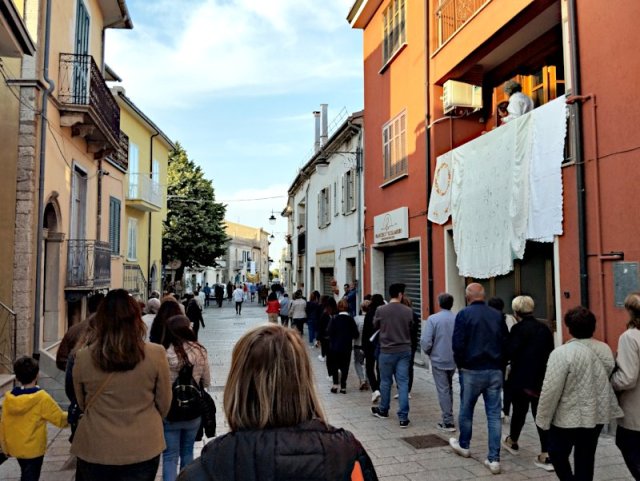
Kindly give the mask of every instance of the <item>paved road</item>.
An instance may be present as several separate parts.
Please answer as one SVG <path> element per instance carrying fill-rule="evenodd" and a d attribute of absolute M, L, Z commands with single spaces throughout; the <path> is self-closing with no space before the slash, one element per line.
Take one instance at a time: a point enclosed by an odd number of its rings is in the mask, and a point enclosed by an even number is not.
<path fill-rule="evenodd" d="M 440 418 L 435 389 L 430 372 L 424 368 L 416 367 L 410 414 L 411 424 L 408 429 L 400 429 L 397 420 L 393 414 L 397 408 L 397 401 L 392 401 L 391 418 L 384 420 L 374 418 L 370 413 L 370 393 L 358 391 L 358 380 L 352 368 L 349 378 L 347 394 L 331 394 L 324 363 L 317 359 L 318 350 L 309 348 L 316 376 L 316 383 L 330 423 L 351 430 L 364 445 L 372 458 L 381 481 L 422 481 L 426 480 L 451 481 L 470 479 L 484 479 L 521 480 L 525 479 L 554 480 L 555 475 L 535 467 L 532 462 L 538 448 L 537 435 L 530 418 L 520 438 L 521 453 L 516 458 L 503 450 L 501 462 L 503 473 L 495 478 L 482 464 L 486 456 L 486 429 L 483 407 L 480 402 L 475 412 L 474 435 L 471 448 L 472 457 L 467 459 L 454 455 L 447 446 L 421 449 L 416 449 L 402 438 L 424 435 L 435 435 L 445 443 L 449 435 L 437 431 L 435 427 Z M 222 393 L 229 366 L 234 343 L 247 329 L 266 322 L 265 310 L 256 303 L 245 303 L 242 316 L 236 316 L 233 307 L 225 301 L 222 309 L 212 307 L 205 309 L 206 328 L 200 330 L 200 338 L 208 349 L 213 378 L 212 393 L 218 406 L 218 430 L 220 434 L 227 431 L 222 410 Z M 50 428 L 50 443 L 41 480 L 46 481 L 68 481 L 73 479 L 73 470 L 65 469 L 69 464 L 68 431 Z M 602 436 L 598 447 L 595 480 L 631 479 L 612 437 Z M 19 480 L 19 469 L 14 459 L 0 466 L 0 480 Z M 199 453 L 201 446 L 197 444 L 195 452 Z"/>

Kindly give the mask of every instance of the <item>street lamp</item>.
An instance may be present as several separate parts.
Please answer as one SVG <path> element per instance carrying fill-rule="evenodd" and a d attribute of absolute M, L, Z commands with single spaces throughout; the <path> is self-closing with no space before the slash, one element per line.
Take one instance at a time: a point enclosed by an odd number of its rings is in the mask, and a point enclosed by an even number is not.
<path fill-rule="evenodd" d="M 275 237 L 273 233 L 270 235 L 270 239 L 275 239 Z"/>
<path fill-rule="evenodd" d="M 275 225 L 276 223 L 276 218 L 274 214 L 274 212 L 272 209 L 271 216 L 269 218 L 269 222 L 271 225 Z"/>

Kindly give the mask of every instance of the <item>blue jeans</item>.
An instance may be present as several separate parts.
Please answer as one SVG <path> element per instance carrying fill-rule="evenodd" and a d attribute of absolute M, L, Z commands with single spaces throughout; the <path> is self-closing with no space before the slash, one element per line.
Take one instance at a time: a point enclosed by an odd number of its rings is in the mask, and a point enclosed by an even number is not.
<path fill-rule="evenodd" d="M 379 407 L 380 411 L 385 413 L 389 411 L 390 405 L 390 394 L 393 377 L 395 377 L 398 389 L 399 397 L 399 407 L 397 414 L 400 421 L 404 421 L 408 419 L 409 407 L 408 393 L 409 379 L 409 366 L 411 358 L 411 351 L 396 353 L 380 353 L 378 361 L 380 372 L 380 387 L 381 397 Z"/>
<path fill-rule="evenodd" d="M 501 393 L 503 377 L 502 371 L 498 369 L 484 370 L 475 370 L 461 369 L 461 386 L 462 392 L 459 419 L 459 428 L 460 432 L 459 443 L 462 448 L 468 449 L 471 441 L 474 409 L 479 396 L 483 396 L 488 426 L 488 432 L 489 452 L 486 458 L 491 462 L 500 460 L 501 426 Z"/>
<path fill-rule="evenodd" d="M 312 344 L 315 342 L 316 336 L 316 330 L 315 326 L 316 324 L 316 320 L 312 318 L 307 318 L 308 333 L 309 339 L 309 343 Z"/>
<path fill-rule="evenodd" d="M 193 420 L 176 422 L 163 421 L 165 441 L 167 446 L 163 453 L 163 481 L 176 481 L 178 470 L 178 458 L 180 458 L 180 471 L 194 459 L 193 452 L 196 435 L 202 419 L 199 417 Z"/>

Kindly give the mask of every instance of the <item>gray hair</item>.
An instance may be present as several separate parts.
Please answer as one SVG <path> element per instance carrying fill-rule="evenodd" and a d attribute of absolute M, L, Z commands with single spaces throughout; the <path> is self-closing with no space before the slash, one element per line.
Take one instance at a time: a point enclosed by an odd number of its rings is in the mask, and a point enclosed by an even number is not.
<path fill-rule="evenodd" d="M 512 302 L 512 311 L 520 316 L 527 315 L 531 315 L 534 311 L 535 305 L 534 301 L 530 296 L 522 295 L 514 298 Z"/>
<path fill-rule="evenodd" d="M 510 80 L 504 83 L 504 92 L 509 96 L 516 92 L 521 92 L 522 88 L 521 84 L 513 80 Z"/>
<path fill-rule="evenodd" d="M 159 299 L 155 298 L 150 298 L 147 303 L 146 306 L 146 312 L 149 314 L 156 314 L 160 308 L 161 302 Z"/>

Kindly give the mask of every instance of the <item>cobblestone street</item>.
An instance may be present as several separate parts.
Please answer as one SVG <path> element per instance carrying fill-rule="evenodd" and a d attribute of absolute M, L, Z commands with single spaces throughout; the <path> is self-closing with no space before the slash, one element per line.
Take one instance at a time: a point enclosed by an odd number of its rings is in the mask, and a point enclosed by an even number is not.
<path fill-rule="evenodd" d="M 319 350 L 308 348 L 315 371 L 317 386 L 331 424 L 351 430 L 364 445 L 373 460 L 381 481 L 489 479 L 493 477 L 482 463 L 486 456 L 486 428 L 482 402 L 478 404 L 475 415 L 474 434 L 471 447 L 471 458 L 466 459 L 455 455 L 446 444 L 449 436 L 436 430 L 436 424 L 440 419 L 435 387 L 429 370 L 416 365 L 410 412 L 411 426 L 407 429 L 401 429 L 394 414 L 398 402 L 392 400 L 390 419 L 376 419 L 370 413 L 371 393 L 358 391 L 358 380 L 352 367 L 346 394 L 331 394 L 324 363 L 318 359 Z M 208 349 L 213 381 L 211 391 L 218 407 L 218 434 L 228 431 L 222 410 L 222 394 L 234 343 L 243 332 L 266 321 L 265 310 L 256 303 L 244 303 L 242 316 L 236 316 L 232 304 L 225 301 L 222 309 L 213 306 L 205 309 L 206 328 L 200 331 L 201 340 Z M 506 480 L 537 479 L 556 479 L 555 475 L 534 466 L 532 461 L 538 450 L 537 436 L 530 417 L 520 439 L 521 453 L 516 457 L 502 450 L 501 459 L 502 473 L 498 478 Z M 69 455 L 68 430 L 49 429 L 49 446 L 41 479 L 45 481 L 65 481 L 74 479 L 73 463 Z M 596 462 L 596 480 L 631 479 L 612 437 L 604 435 L 600 439 Z M 420 449 L 415 448 L 402 438 L 435 434 L 435 441 L 442 440 L 442 446 Z M 14 458 L 0 466 L 0 480 L 19 480 L 19 468 Z M 456 395 L 454 409 L 457 414 L 458 404 Z M 196 444 L 196 450 L 200 451 L 202 445 Z"/>

